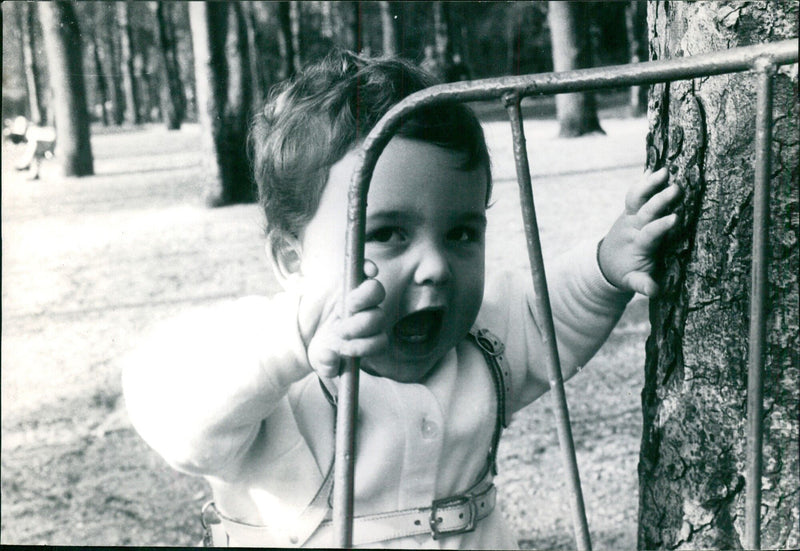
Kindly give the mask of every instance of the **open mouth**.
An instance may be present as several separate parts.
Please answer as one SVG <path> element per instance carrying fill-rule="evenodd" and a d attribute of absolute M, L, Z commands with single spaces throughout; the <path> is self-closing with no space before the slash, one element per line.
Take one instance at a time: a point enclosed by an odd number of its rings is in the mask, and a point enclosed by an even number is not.
<path fill-rule="evenodd" d="M 431 341 L 438 335 L 442 325 L 442 321 L 444 313 L 443 309 L 427 309 L 418 311 L 403 317 L 394 325 L 394 335 L 402 342 L 410 344 L 419 344 Z"/>

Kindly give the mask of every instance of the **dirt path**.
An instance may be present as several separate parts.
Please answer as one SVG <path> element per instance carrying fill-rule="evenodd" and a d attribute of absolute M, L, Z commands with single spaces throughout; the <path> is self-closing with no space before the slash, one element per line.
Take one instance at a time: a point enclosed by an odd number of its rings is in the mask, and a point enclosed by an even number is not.
<path fill-rule="evenodd" d="M 93 136 L 96 176 L 79 179 L 58 179 L 46 162 L 40 180 L 30 181 L 10 168 L 20 149 L 4 144 L 2 200 L 3 264 L 2 293 L 2 543 L 89 545 L 192 545 L 201 537 L 196 513 L 208 494 L 204 482 L 173 472 L 130 429 L 120 397 L 118 361 L 153 323 L 194 305 L 211 303 L 246 294 L 275 292 L 276 285 L 264 258 L 259 211 L 253 204 L 208 211 L 201 203 L 198 128 L 190 124 L 175 134 L 156 127 Z M 568 386 L 594 548 L 630 548 L 635 544 L 636 468 L 640 421 L 639 404 L 647 303 L 638 300 L 589 368 Z M 600 235 L 611 223 L 629 182 L 641 169 L 644 121 L 606 120 L 607 135 L 569 141 L 552 139 L 556 129 L 551 121 L 534 121 L 528 130 L 543 243 L 548 256 L 589 235 Z M 501 448 L 499 483 L 502 507 L 527 547 L 572 547 L 569 507 L 561 480 L 560 461 L 547 398 L 518 414 Z M 496 201 L 490 212 L 487 265 L 526 270 L 507 126 L 490 122 L 486 128 L 495 161 Z"/>

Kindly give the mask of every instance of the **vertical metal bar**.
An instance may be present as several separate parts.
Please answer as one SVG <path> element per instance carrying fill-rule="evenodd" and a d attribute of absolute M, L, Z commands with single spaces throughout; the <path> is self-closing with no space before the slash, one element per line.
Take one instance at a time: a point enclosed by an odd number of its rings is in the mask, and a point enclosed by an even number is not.
<path fill-rule="evenodd" d="M 547 364 L 550 388 L 554 400 L 557 431 L 569 488 L 572 498 L 572 512 L 577 548 L 582 551 L 591 551 L 591 544 L 580 481 L 558 353 L 535 211 L 529 165 L 520 107 L 520 95 L 514 91 L 502 97 L 509 116 L 514 144 L 514 151 L 521 203 L 535 296 L 535 310 L 542 333 L 545 360 Z"/>
<path fill-rule="evenodd" d="M 333 518 L 334 536 L 338 546 L 342 548 L 352 548 L 352 537 L 354 473 L 355 463 L 354 458 L 356 417 L 358 397 L 359 367 L 358 358 L 349 358 L 346 362 L 340 378 L 337 409 L 337 428 L 335 438 L 335 456 L 333 502 Z"/>
<path fill-rule="evenodd" d="M 761 549 L 760 531 L 763 417 L 763 383 L 762 378 L 764 359 L 765 323 L 765 310 L 764 306 L 767 280 L 767 262 L 766 257 L 769 210 L 772 118 L 772 77 L 776 68 L 769 58 L 760 58 L 753 64 L 757 77 L 757 89 L 755 150 L 755 173 L 753 199 L 753 232 L 751 278 L 747 400 L 747 446 L 746 530 L 745 535 L 747 549 Z"/>
<path fill-rule="evenodd" d="M 360 358 L 354 357 L 345 359 L 338 386 L 333 499 L 332 503 L 334 538 L 337 545 L 342 548 L 352 549 L 354 505 L 355 448 L 357 420 Z M 347 296 L 350 290 L 354 289 L 363 281 L 364 259 L 364 238 L 366 202 L 369 180 L 374 163 L 368 176 L 362 177 L 363 161 L 354 175 L 354 182 L 362 185 L 351 185 L 348 194 L 348 203 L 345 260 L 345 276 L 343 296 Z M 343 300 L 341 316 L 346 316 L 346 307 Z"/>

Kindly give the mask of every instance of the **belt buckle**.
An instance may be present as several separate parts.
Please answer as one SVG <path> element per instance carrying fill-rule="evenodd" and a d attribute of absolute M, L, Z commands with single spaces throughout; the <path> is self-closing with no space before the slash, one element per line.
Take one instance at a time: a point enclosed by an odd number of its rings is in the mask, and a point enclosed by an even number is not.
<path fill-rule="evenodd" d="M 444 536 L 461 534 L 473 531 L 475 528 L 477 513 L 475 504 L 472 498 L 467 496 L 462 495 L 452 497 L 437 499 L 432 502 L 431 510 L 429 520 L 432 538 L 436 540 Z M 464 527 L 447 530 L 439 530 L 439 524 L 443 521 L 438 515 L 438 510 L 442 508 L 467 505 L 468 513 L 469 516 Z"/>

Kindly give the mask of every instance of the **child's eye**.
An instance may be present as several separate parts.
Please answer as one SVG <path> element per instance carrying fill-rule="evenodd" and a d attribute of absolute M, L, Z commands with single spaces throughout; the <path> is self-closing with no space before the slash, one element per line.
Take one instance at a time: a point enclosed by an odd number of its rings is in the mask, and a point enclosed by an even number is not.
<path fill-rule="evenodd" d="M 381 227 L 368 232 L 365 239 L 369 242 L 388 243 L 401 241 L 403 237 L 399 228 L 395 227 L 390 227 Z"/>
<path fill-rule="evenodd" d="M 475 228 L 469 227 L 460 227 L 450 230 L 447 234 L 447 240 L 454 241 L 461 243 L 466 243 L 479 242 L 482 236 L 482 232 Z"/>

